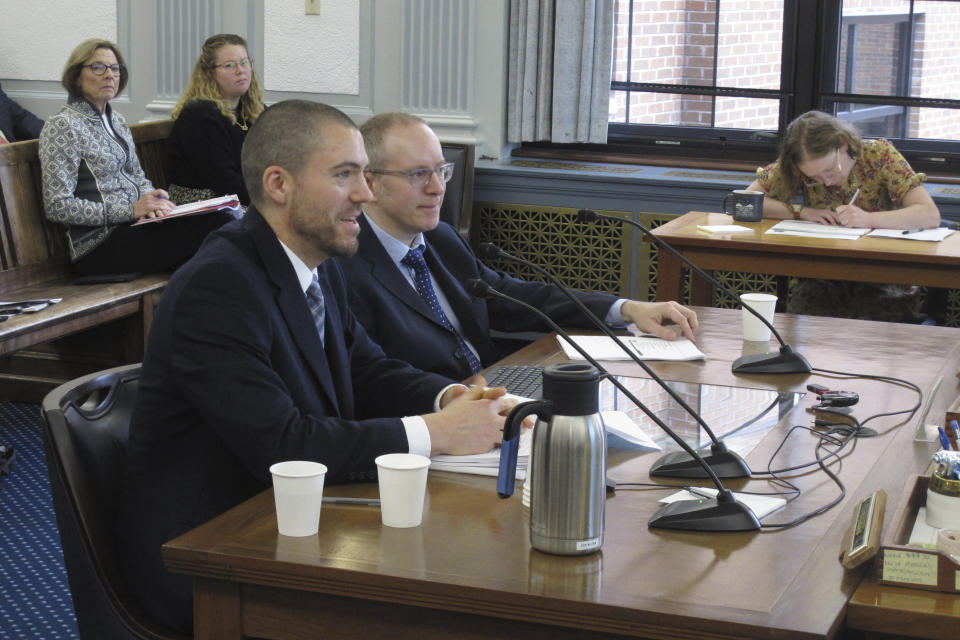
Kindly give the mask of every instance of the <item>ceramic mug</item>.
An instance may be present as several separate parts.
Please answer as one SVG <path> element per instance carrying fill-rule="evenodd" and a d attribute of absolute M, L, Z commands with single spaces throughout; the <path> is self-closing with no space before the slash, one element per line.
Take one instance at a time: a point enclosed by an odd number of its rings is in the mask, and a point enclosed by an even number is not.
<path fill-rule="evenodd" d="M 765 195 L 762 191 L 740 190 L 736 190 L 724 196 L 722 203 L 722 209 L 724 214 L 732 215 L 735 221 L 746 222 L 757 222 L 762 220 L 763 200 Z"/>

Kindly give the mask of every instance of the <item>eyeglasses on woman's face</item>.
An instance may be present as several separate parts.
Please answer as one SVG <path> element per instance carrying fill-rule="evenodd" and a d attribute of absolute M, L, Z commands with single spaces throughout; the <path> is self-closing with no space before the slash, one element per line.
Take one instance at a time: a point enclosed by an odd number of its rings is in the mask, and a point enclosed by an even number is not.
<path fill-rule="evenodd" d="M 120 74 L 121 70 L 125 68 L 122 65 L 116 64 L 107 65 L 100 62 L 96 62 L 82 65 L 80 66 L 88 69 L 94 74 L 98 76 L 103 76 L 108 69 L 116 76 Z"/>
<path fill-rule="evenodd" d="M 797 167 L 809 182 L 805 182 L 804 186 L 809 187 L 822 185 L 827 186 L 834 186 L 843 180 L 843 169 L 841 161 L 841 147 L 836 147 L 834 154 L 827 154 L 819 158 L 801 163 Z"/>
<path fill-rule="evenodd" d="M 215 65 L 216 68 L 224 69 L 228 72 L 232 73 L 239 69 L 244 71 L 250 68 L 252 62 L 248 59 L 244 59 L 239 61 L 231 61 Z"/>

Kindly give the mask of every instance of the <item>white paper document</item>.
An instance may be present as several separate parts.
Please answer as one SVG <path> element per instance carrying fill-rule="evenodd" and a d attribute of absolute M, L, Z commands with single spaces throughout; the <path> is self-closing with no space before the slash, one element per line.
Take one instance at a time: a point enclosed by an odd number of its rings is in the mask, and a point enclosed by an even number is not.
<path fill-rule="evenodd" d="M 500 448 L 494 448 L 485 453 L 470 455 L 453 455 L 439 454 L 431 458 L 431 469 L 439 471 L 447 471 L 477 475 L 496 476 L 499 470 Z M 619 411 L 603 411 L 601 414 L 607 433 L 618 436 L 639 449 L 657 451 L 662 449 L 624 413 Z M 520 437 L 516 478 L 524 479 L 531 451 L 533 429 L 525 429 Z"/>
<path fill-rule="evenodd" d="M 740 502 L 749 507 L 759 519 L 784 506 L 787 500 L 775 496 L 757 495 L 733 492 L 733 496 Z M 682 500 L 703 500 L 703 496 L 696 495 L 684 489 L 662 499 L 658 502 L 666 504 Z M 718 492 L 716 488 L 697 487 L 698 492 L 715 497 Z"/>
<path fill-rule="evenodd" d="M 906 231 L 898 229 L 876 229 L 867 234 L 870 237 L 876 237 L 933 242 L 940 242 L 955 231 L 944 227 L 937 227 L 920 231 Z"/>
<path fill-rule="evenodd" d="M 141 218 L 135 222 L 131 226 L 167 221 L 172 219 L 223 210 L 231 210 L 235 216 L 239 216 L 241 212 L 240 203 L 237 194 L 232 194 L 184 204 L 176 207 L 164 216 L 155 218 Z"/>
<path fill-rule="evenodd" d="M 653 441 L 651 437 L 641 430 L 639 426 L 624 412 L 611 410 L 601 412 L 606 431 L 609 434 L 615 435 L 638 447 L 647 450 L 656 451 L 663 449 Z"/>
<path fill-rule="evenodd" d="M 870 228 L 855 228 L 836 225 L 827 225 L 813 222 L 798 220 L 782 220 L 765 232 L 765 234 L 797 236 L 804 237 L 843 239 L 856 239 L 870 232 Z"/>
<path fill-rule="evenodd" d="M 697 229 L 708 233 L 721 235 L 745 233 L 752 233 L 754 229 L 738 225 L 730 224 L 728 225 L 698 225 Z"/>
<path fill-rule="evenodd" d="M 501 449 L 497 447 L 485 453 L 469 455 L 456 455 L 438 454 L 431 458 L 431 470 L 449 471 L 479 475 L 498 476 Z M 520 435 L 516 479 L 524 479 L 531 449 L 532 437 L 532 429 L 524 429 Z"/>
<path fill-rule="evenodd" d="M 678 338 L 672 341 L 649 336 L 621 336 L 620 340 L 642 360 L 686 361 L 706 359 L 706 355 L 697 348 L 692 342 L 685 338 Z M 592 357 L 597 360 L 628 360 L 633 359 L 626 353 L 608 336 L 574 336 L 570 337 Z M 585 359 L 574 346 L 558 335 L 558 342 L 568 358 L 580 360 Z"/>

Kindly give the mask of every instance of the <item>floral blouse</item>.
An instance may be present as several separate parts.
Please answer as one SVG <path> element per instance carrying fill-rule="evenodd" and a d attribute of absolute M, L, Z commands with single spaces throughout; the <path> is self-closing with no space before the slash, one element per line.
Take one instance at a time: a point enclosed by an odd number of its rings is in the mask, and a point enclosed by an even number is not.
<path fill-rule="evenodd" d="M 907 193 L 925 182 L 926 174 L 914 172 L 906 160 L 887 139 L 865 139 L 860 157 L 856 159 L 846 182 L 841 185 L 828 187 L 823 185 L 803 186 L 801 195 L 805 206 L 821 209 L 834 209 L 841 204 L 848 204 L 859 187 L 860 191 L 854 204 L 869 212 L 891 210 L 900 206 Z M 757 170 L 756 176 L 763 189 L 769 193 L 779 170 L 779 161 Z"/>

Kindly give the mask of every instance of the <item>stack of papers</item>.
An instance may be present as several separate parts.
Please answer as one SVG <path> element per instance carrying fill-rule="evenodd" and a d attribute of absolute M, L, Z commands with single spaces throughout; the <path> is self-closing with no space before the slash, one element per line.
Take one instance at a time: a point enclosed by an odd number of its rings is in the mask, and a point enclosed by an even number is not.
<path fill-rule="evenodd" d="M 814 222 L 795 220 L 782 220 L 764 233 L 769 234 L 821 238 L 844 239 L 856 239 L 870 232 L 870 228 L 855 228 L 836 225 L 827 225 Z"/>
<path fill-rule="evenodd" d="M 227 209 L 235 210 L 238 214 L 240 210 L 240 203 L 237 195 L 233 194 L 185 204 L 178 206 L 165 216 L 154 218 L 141 218 L 130 226 L 159 222 L 182 217 Z"/>
<path fill-rule="evenodd" d="M 692 342 L 685 338 L 678 338 L 672 341 L 650 336 L 623 336 L 619 339 L 642 360 L 685 361 L 706 359 L 706 355 L 697 348 Z M 632 360 L 609 336 L 571 336 L 571 338 L 593 358 L 597 360 Z M 571 359 L 583 360 L 585 359 L 576 348 L 565 339 L 558 335 L 558 341 L 566 356 Z"/>
<path fill-rule="evenodd" d="M 431 458 L 431 469 L 439 471 L 448 471 L 489 476 L 497 476 L 499 470 L 500 448 L 495 448 L 485 453 L 469 455 L 448 455 L 444 454 L 436 455 Z M 524 479 L 530 455 L 532 440 L 532 429 L 526 429 L 521 433 L 518 454 L 516 479 Z"/>
<path fill-rule="evenodd" d="M 752 233 L 754 230 L 750 228 L 738 225 L 731 224 L 727 225 L 698 225 L 697 229 L 708 233 L 717 234 L 727 234 Z"/>
<path fill-rule="evenodd" d="M 787 501 L 783 498 L 772 496 L 749 494 L 733 492 L 733 496 L 740 502 L 749 507 L 759 520 L 776 510 L 784 506 Z M 682 500 L 704 500 L 703 496 L 694 494 L 686 490 L 683 490 L 659 500 L 660 503 L 667 504 Z M 719 493 L 716 488 L 697 487 L 697 492 L 714 497 Z"/>
<path fill-rule="evenodd" d="M 495 448 L 483 454 L 467 455 L 436 455 L 431 458 L 431 469 L 436 470 L 490 476 L 497 476 L 499 470 L 500 448 Z M 619 411 L 603 411 L 601 415 L 608 434 L 621 438 L 637 449 L 651 451 L 662 449 L 624 413 Z M 524 479 L 530 456 L 533 430 L 528 428 L 520 435 L 516 479 Z"/>

